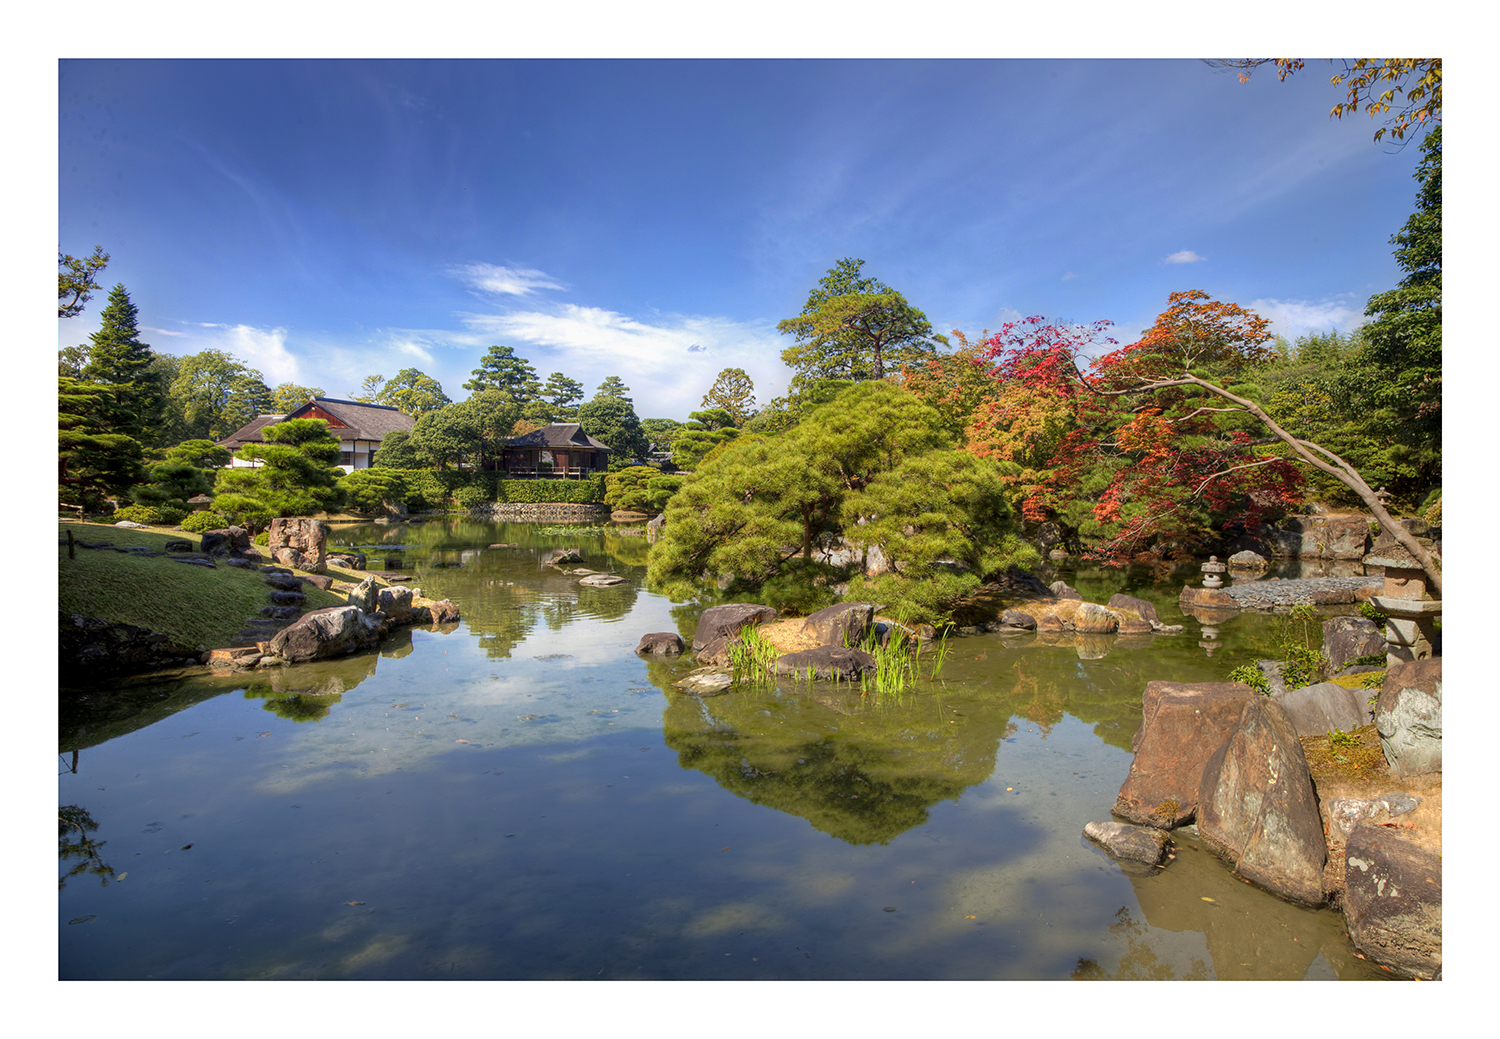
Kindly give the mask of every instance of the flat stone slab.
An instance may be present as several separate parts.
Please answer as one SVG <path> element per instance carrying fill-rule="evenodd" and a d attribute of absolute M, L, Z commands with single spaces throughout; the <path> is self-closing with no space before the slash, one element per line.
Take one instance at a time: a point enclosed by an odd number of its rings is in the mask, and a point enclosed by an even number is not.
<path fill-rule="evenodd" d="M 1239 607 L 1247 609 L 1271 609 L 1304 604 L 1315 605 L 1350 604 L 1360 601 L 1362 589 L 1366 598 L 1383 587 L 1383 579 L 1378 577 L 1350 576 L 1240 582 L 1221 590 Z"/>
<path fill-rule="evenodd" d="M 673 685 L 688 695 L 701 696 L 716 695 L 726 690 L 732 683 L 732 677 L 729 673 L 718 668 L 702 668 L 692 672 L 683 679 Z"/>

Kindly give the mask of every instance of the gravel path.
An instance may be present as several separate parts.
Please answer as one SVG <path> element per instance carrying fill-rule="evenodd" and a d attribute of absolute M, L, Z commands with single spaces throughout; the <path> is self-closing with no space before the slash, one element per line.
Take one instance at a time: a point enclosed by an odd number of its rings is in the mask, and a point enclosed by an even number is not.
<path fill-rule="evenodd" d="M 1384 578 L 1368 576 L 1352 576 L 1249 581 L 1240 580 L 1224 589 L 1244 609 L 1266 609 L 1304 604 L 1320 605 L 1349 604 L 1357 601 L 1356 590 L 1366 587 L 1380 589 Z"/>

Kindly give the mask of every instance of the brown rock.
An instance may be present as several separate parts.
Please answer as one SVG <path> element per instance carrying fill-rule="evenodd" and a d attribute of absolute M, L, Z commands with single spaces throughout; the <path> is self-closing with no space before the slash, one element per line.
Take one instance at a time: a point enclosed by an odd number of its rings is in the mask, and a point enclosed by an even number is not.
<path fill-rule="evenodd" d="M 844 645 L 855 646 L 862 641 L 873 620 L 875 603 L 841 603 L 816 612 L 806 618 L 800 629 L 802 635 L 814 638 L 822 645 L 840 646 Z"/>
<path fill-rule="evenodd" d="M 410 623 L 412 617 L 414 596 L 419 590 L 408 587 L 396 586 L 394 587 L 383 587 L 378 590 L 376 598 L 376 605 L 379 612 L 385 615 L 392 624 Z"/>
<path fill-rule="evenodd" d="M 1111 634 L 1119 628 L 1119 618 L 1103 606 L 1095 603 L 1084 602 L 1075 612 L 1072 619 L 1074 630 L 1084 634 Z"/>
<path fill-rule="evenodd" d="M 1109 599 L 1107 606 L 1110 610 L 1121 611 L 1131 611 L 1137 614 L 1144 621 L 1153 626 L 1161 623 L 1156 607 L 1148 601 L 1121 593 L 1116 593 Z M 1124 622 L 1122 621 L 1122 632 Z"/>
<path fill-rule="evenodd" d="M 1167 830 L 1193 819 L 1206 762 L 1236 728 L 1245 701 L 1256 694 L 1244 683 L 1186 683 L 1151 681 L 1143 694 L 1143 723 L 1131 743 L 1136 756 L 1112 811 L 1130 821 Z"/>
<path fill-rule="evenodd" d="M 1239 875 L 1283 897 L 1315 906 L 1324 902 L 1323 873 L 1328 853 L 1318 803 L 1297 731 L 1279 705 L 1268 697 L 1254 696 L 1244 702 L 1237 728 L 1205 764 L 1198 799 L 1197 828 L 1206 845 L 1233 866 Z"/>
<path fill-rule="evenodd" d="M 326 569 L 326 547 L 329 528 L 325 522 L 307 517 L 273 518 L 269 529 L 268 546 L 273 562 L 314 574 L 323 574 Z"/>
<path fill-rule="evenodd" d="M 1371 619 L 1360 616 L 1331 617 L 1323 622 L 1323 634 L 1322 655 L 1329 661 L 1329 673 L 1337 672 L 1350 661 L 1359 657 L 1386 653 L 1386 642 L 1384 634 Z"/>
<path fill-rule="evenodd" d="M 1442 862 L 1438 856 L 1398 834 L 1397 830 L 1365 821 L 1355 826 L 1345 847 L 1345 913 L 1353 945 L 1371 959 L 1417 977 L 1430 978 L 1442 967 Z"/>
<path fill-rule="evenodd" d="M 1179 604 L 1186 613 L 1195 608 L 1206 608 L 1238 611 L 1240 607 L 1237 601 L 1224 590 L 1189 586 L 1185 586 L 1179 598 Z"/>
<path fill-rule="evenodd" d="M 1072 630 L 1072 622 L 1061 618 L 1053 613 L 1047 613 L 1036 620 L 1035 630 L 1041 633 L 1058 633 Z"/>

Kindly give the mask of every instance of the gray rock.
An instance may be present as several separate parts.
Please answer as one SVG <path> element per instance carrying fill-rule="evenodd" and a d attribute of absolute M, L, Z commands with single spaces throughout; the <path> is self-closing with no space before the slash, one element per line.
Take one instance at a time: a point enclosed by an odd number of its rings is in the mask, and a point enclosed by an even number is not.
<path fill-rule="evenodd" d="M 557 565 L 568 562 L 582 562 L 582 557 L 577 548 L 567 547 L 551 550 L 542 560 L 542 565 Z"/>
<path fill-rule="evenodd" d="M 1440 858 L 1389 828 L 1363 821 L 1354 827 L 1345 848 L 1345 885 L 1344 910 L 1350 936 L 1356 948 L 1372 960 L 1416 977 L 1431 978 L 1442 968 L 1442 863 Z"/>
<path fill-rule="evenodd" d="M 1386 652 L 1386 641 L 1383 631 L 1370 619 L 1360 616 L 1331 617 L 1323 622 L 1323 637 L 1322 654 L 1328 662 L 1330 672 L 1336 672 L 1353 659 Z"/>
<path fill-rule="evenodd" d="M 115 522 L 114 526 L 122 528 L 135 529 L 146 529 L 148 525 L 126 520 Z"/>
<path fill-rule="evenodd" d="M 800 630 L 803 635 L 817 638 L 820 644 L 827 646 L 849 645 L 856 646 L 863 640 L 873 621 L 875 603 L 842 603 L 818 611 L 806 618 Z"/>
<path fill-rule="evenodd" d="M 1127 824 L 1114 821 L 1092 821 L 1086 825 L 1083 832 L 1085 836 L 1099 844 L 1113 857 L 1120 860 L 1153 866 L 1162 862 L 1171 842 L 1167 832 L 1156 828 Z"/>
<path fill-rule="evenodd" d="M 695 652 L 717 638 L 738 635 L 743 628 L 750 627 L 775 620 L 778 612 L 770 607 L 758 604 L 734 603 L 710 607 L 701 614 L 693 639 L 693 648 Z"/>
<path fill-rule="evenodd" d="M 1211 850 L 1231 863 L 1239 875 L 1283 897 L 1313 906 L 1325 901 L 1322 879 L 1328 851 L 1317 799 L 1296 730 L 1276 701 L 1256 695 L 1245 702 L 1237 727 L 1204 767 L 1198 800 L 1197 832 Z"/>
<path fill-rule="evenodd" d="M 1432 658 L 1398 663 L 1387 671 L 1374 712 L 1374 719 L 1387 763 L 1395 774 L 1403 776 L 1442 771 L 1442 658 Z"/>
<path fill-rule="evenodd" d="M 644 634 L 635 650 L 637 654 L 660 656 L 673 656 L 681 654 L 684 648 L 684 643 L 678 634 L 674 632 L 660 632 Z"/>
<path fill-rule="evenodd" d="M 1262 572 L 1269 569 L 1269 561 L 1255 551 L 1245 550 L 1232 554 L 1226 561 L 1229 569 Z"/>
<path fill-rule="evenodd" d="M 348 600 L 349 604 L 367 613 L 377 612 L 378 607 L 378 590 L 379 586 L 373 577 L 366 577 L 349 593 Z"/>
<path fill-rule="evenodd" d="M 1050 584 L 1050 589 L 1055 596 L 1060 599 L 1075 599 L 1080 600 L 1084 597 L 1075 589 L 1060 580 Z"/>
<path fill-rule="evenodd" d="M 776 674 L 795 677 L 811 677 L 816 680 L 853 681 L 876 669 L 876 662 L 873 656 L 861 650 L 840 646 L 821 646 L 801 652 L 786 654 L 779 658 L 776 665 Z"/>
<path fill-rule="evenodd" d="M 673 685 L 688 695 L 701 696 L 716 695 L 726 690 L 732 683 L 732 675 L 718 668 L 699 668 L 677 682 Z"/>
<path fill-rule="evenodd" d="M 252 546 L 248 529 L 236 526 L 204 532 L 201 537 L 200 546 L 202 552 L 212 556 L 232 556 L 245 554 Z"/>
<path fill-rule="evenodd" d="M 1031 631 L 1035 631 L 1037 627 L 1037 619 L 1029 614 L 1020 611 L 1007 609 L 1002 614 L 1000 618 L 1001 627 Z"/>
<path fill-rule="evenodd" d="M 291 620 L 297 618 L 301 612 L 301 607 L 294 605 L 273 605 L 264 607 L 259 611 L 260 617 L 275 620 Z"/>
<path fill-rule="evenodd" d="M 270 600 L 274 605 L 283 606 L 300 606 L 306 601 L 306 595 L 299 591 L 283 591 L 279 590 L 270 593 Z"/>
<path fill-rule="evenodd" d="M 580 579 L 579 584 L 588 587 L 609 587 L 626 583 L 624 579 L 614 574 L 594 573 Z"/>
<path fill-rule="evenodd" d="M 1322 735 L 1334 730 L 1349 732 L 1373 722 L 1373 710 L 1368 701 L 1370 693 L 1366 690 L 1352 690 L 1331 681 L 1273 694 L 1273 698 L 1282 708 L 1300 736 Z"/>
<path fill-rule="evenodd" d="M 268 645 L 269 654 L 289 663 L 337 657 L 375 646 L 387 628 L 380 619 L 351 606 L 341 606 L 311 612 L 273 636 Z"/>
<path fill-rule="evenodd" d="M 408 624 L 413 618 L 413 597 L 420 594 L 420 589 L 405 587 L 387 587 L 379 588 L 376 598 L 376 604 L 378 611 L 386 616 L 392 624 Z"/>

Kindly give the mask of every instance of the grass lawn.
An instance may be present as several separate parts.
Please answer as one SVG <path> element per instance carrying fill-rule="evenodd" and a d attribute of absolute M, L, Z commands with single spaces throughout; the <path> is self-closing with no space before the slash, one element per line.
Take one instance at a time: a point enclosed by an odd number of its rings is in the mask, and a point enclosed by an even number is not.
<path fill-rule="evenodd" d="M 159 551 L 171 540 L 187 540 L 199 549 L 201 536 L 167 528 L 134 529 L 69 521 L 59 521 L 59 610 L 68 613 L 79 613 L 112 623 L 127 623 L 160 633 L 188 647 L 218 648 L 228 646 L 232 638 L 269 603 L 269 588 L 260 572 L 221 565 L 213 569 L 172 561 L 171 556 L 138 557 L 105 549 L 76 548 L 76 558 L 69 560 L 65 532 L 72 529 L 75 540 L 121 546 L 146 546 Z M 348 595 L 304 585 L 305 610 L 346 604 Z M 330 567 L 327 573 L 336 579 L 357 582 L 366 575 Z"/>

